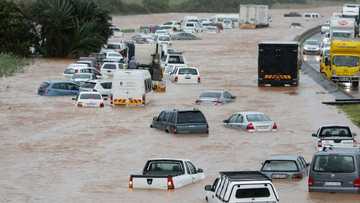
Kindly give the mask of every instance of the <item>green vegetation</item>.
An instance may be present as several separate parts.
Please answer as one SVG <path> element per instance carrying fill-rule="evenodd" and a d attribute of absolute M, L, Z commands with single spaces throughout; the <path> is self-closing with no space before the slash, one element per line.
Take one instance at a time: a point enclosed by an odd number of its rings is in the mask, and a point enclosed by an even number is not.
<path fill-rule="evenodd" d="M 360 127 L 360 105 L 343 105 L 345 106 L 340 106 L 339 108 L 344 111 L 355 124 Z"/>
<path fill-rule="evenodd" d="M 9 76 L 13 75 L 14 73 L 22 71 L 24 66 L 28 64 L 26 64 L 26 59 L 18 57 L 14 55 L 8 54 L 1 54 L 0 52 L 0 77 Z"/>

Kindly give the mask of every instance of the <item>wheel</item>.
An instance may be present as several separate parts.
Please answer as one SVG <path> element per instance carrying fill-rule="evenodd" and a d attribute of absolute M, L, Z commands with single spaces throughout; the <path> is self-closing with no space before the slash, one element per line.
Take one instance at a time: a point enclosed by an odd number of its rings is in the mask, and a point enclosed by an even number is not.
<path fill-rule="evenodd" d="M 153 128 L 153 125 L 151 123 L 150 128 Z"/>
<path fill-rule="evenodd" d="M 165 130 L 166 133 L 170 133 L 170 131 L 167 127 Z"/>
<path fill-rule="evenodd" d="M 359 81 L 355 81 L 353 82 L 352 83 L 352 87 L 357 87 L 355 88 L 359 87 Z"/>

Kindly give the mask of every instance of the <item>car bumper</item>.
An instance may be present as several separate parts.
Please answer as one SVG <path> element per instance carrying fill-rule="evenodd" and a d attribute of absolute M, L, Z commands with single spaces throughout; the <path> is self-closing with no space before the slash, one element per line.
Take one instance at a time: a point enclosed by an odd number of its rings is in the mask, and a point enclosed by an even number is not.
<path fill-rule="evenodd" d="M 208 128 L 177 128 L 176 130 L 176 134 L 208 134 L 209 132 Z"/>
<path fill-rule="evenodd" d="M 316 186 L 312 186 L 314 187 L 309 187 L 309 192 L 321 192 L 338 193 L 336 192 L 343 193 L 359 193 L 360 195 L 360 188 L 350 187 L 328 187 Z"/>
<path fill-rule="evenodd" d="M 320 54 L 320 50 L 303 50 L 303 54 L 312 55 L 319 55 Z"/>

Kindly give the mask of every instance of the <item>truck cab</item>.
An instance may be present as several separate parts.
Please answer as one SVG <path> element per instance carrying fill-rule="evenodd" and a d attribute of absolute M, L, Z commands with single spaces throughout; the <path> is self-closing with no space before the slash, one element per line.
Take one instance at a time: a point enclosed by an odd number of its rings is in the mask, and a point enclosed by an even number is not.
<path fill-rule="evenodd" d="M 275 203 L 279 202 L 279 197 L 277 192 L 275 188 L 272 183 L 271 179 L 262 173 L 258 171 L 228 171 L 224 172 L 220 172 L 219 176 L 212 185 L 205 185 L 205 198 L 207 202 L 212 203 L 250 203 L 248 202 L 257 203 Z"/>

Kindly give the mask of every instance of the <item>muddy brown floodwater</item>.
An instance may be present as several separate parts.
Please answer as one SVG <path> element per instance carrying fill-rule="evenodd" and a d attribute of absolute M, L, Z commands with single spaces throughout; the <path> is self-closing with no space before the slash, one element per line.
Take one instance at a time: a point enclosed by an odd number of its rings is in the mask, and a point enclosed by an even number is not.
<path fill-rule="evenodd" d="M 273 21 L 270 28 L 254 30 L 227 30 L 220 34 L 201 34 L 202 41 L 175 42 L 174 47 L 184 51 L 189 63 L 200 68 L 202 79 L 201 86 L 169 84 L 167 93 L 161 94 L 154 94 L 150 104 L 143 108 L 112 108 L 109 104 L 103 109 L 77 109 L 70 97 L 41 97 L 36 95 L 37 88 L 42 81 L 50 79 L 62 79 L 62 72 L 70 60 L 60 60 L 38 59 L 22 73 L 10 78 L 0 79 L 0 202 L 133 202 L 138 203 L 167 202 L 205 203 L 203 185 L 211 183 L 220 170 L 258 170 L 262 160 L 273 154 L 294 153 L 302 153 L 309 162 L 314 152 L 314 143 L 310 134 L 323 124 L 347 124 L 359 134 L 359 129 L 352 124 L 348 118 L 335 107 L 322 105 L 321 101 L 334 99 L 328 94 L 317 94 L 325 91 L 305 75 L 301 75 L 301 82 L 299 88 L 258 88 L 256 83 L 257 75 L 257 42 L 264 40 L 289 40 L 306 29 L 321 23 L 325 18 L 307 22 L 298 17 L 285 19 L 281 16 L 289 10 L 271 10 Z M 196 165 L 204 169 L 207 177 L 204 181 L 177 190 L 173 192 L 140 190 L 128 191 L 128 174 L 140 172 L 146 160 L 155 157 L 171 157 L 191 159 Z M 208 89 L 227 89 L 237 96 L 236 102 L 228 105 L 212 107 L 198 106 L 205 114 L 210 124 L 210 136 L 180 135 L 173 135 L 148 128 L 153 116 L 163 109 L 174 108 L 193 108 L 195 99 L 200 92 Z M 281 202 L 312 203 L 349 203 L 360 202 L 360 196 L 351 194 L 308 194 L 306 179 L 298 182 L 284 182 L 274 181 L 280 195 Z M 250 133 L 224 128 L 220 122 L 234 112 L 247 110 L 261 111 L 266 113 L 278 123 L 279 131 L 272 133 Z M 163 14 L 159 15 L 114 17 L 114 22 L 123 28 L 147 23 L 156 24 L 172 19 L 179 19 L 186 14 Z M 320 8 L 320 13 L 328 17 L 334 11 L 341 8 Z M 289 29 L 290 22 L 301 22 L 305 29 Z"/>

